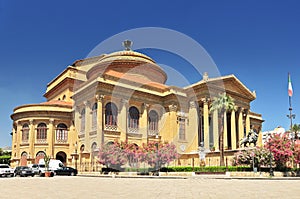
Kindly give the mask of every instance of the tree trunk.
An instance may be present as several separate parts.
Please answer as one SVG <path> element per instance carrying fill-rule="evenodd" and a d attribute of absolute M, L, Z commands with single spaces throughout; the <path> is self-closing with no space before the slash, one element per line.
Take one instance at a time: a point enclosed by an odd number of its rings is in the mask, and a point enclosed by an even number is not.
<path fill-rule="evenodd" d="M 220 166 L 225 166 L 224 157 L 224 140 L 223 142 L 224 136 L 224 112 L 221 112 L 221 122 L 220 129 L 219 133 L 220 133 L 219 137 L 220 143 Z"/>

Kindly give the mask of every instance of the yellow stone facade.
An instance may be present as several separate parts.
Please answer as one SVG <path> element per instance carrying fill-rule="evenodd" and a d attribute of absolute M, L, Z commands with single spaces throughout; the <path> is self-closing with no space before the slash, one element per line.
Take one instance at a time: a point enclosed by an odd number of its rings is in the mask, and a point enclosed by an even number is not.
<path fill-rule="evenodd" d="M 79 169 L 86 171 L 98 170 L 97 157 L 98 148 L 103 144 L 117 140 L 122 141 L 127 140 L 140 146 L 151 140 L 174 142 L 181 156 L 173 165 L 199 165 L 198 150 L 201 142 L 203 143 L 207 153 L 206 158 L 206 165 L 218 165 L 219 146 L 218 142 L 218 126 L 220 122 L 217 111 L 210 113 L 209 108 L 214 96 L 224 91 L 234 99 L 237 107 L 235 111 L 225 113 L 224 122 L 224 136 L 225 156 L 230 157 L 240 148 L 239 142 L 251 128 L 260 133 L 263 121 L 260 114 L 251 112 L 249 103 L 257 97 L 233 75 L 211 78 L 206 77 L 193 85 L 182 88 L 164 85 L 168 76 L 151 58 L 143 54 L 129 50 L 125 50 L 99 56 L 76 61 L 50 82 L 44 95 L 47 100 L 43 103 L 24 105 L 15 108 L 11 117 L 13 121 L 11 166 L 24 165 L 37 162 L 46 153 L 54 158 L 59 159 L 67 165 L 74 165 L 78 163 Z M 261 143 L 261 132 L 260 134 L 258 143 Z"/>

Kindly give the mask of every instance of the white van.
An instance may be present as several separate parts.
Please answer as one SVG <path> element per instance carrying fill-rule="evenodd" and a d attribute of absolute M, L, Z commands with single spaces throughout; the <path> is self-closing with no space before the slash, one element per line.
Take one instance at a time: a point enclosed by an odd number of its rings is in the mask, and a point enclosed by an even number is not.
<path fill-rule="evenodd" d="M 51 171 L 57 170 L 57 169 L 62 167 L 64 166 L 62 162 L 60 160 L 52 159 L 51 159 L 49 163 L 49 170 L 53 170 Z M 45 163 L 44 159 L 40 159 L 39 161 L 39 165 L 40 164 L 44 165 Z"/>

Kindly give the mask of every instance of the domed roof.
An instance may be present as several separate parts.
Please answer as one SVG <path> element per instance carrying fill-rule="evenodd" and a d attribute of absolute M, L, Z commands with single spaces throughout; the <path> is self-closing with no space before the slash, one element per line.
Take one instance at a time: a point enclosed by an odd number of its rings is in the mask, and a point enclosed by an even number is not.
<path fill-rule="evenodd" d="M 155 61 L 149 57 L 141 53 L 135 51 L 127 50 L 122 50 L 124 51 L 120 51 L 114 52 L 110 54 L 106 55 L 98 61 L 102 62 L 107 61 L 128 60 L 133 60 L 146 62 L 155 64 Z"/>
<path fill-rule="evenodd" d="M 126 50 L 114 52 L 106 55 L 99 59 L 96 65 L 89 70 L 86 75 L 88 79 L 95 78 L 102 75 L 107 74 L 114 74 L 111 72 L 117 72 L 123 74 L 127 79 L 131 79 L 133 81 L 137 78 L 142 78 L 148 82 L 154 82 L 163 84 L 167 81 L 167 76 L 160 66 L 157 65 L 155 61 L 151 58 L 141 53 L 130 50 L 127 46 Z"/>

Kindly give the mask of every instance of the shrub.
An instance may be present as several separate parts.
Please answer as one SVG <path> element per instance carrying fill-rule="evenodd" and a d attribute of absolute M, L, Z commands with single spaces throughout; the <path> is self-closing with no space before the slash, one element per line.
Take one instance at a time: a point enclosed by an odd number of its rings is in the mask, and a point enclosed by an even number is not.
<path fill-rule="evenodd" d="M 269 138 L 265 145 L 265 148 L 272 152 L 273 157 L 276 164 L 276 168 L 279 170 L 286 170 L 286 163 L 293 157 L 292 142 L 290 138 L 288 137 L 288 133 L 283 133 L 285 134 L 272 134 Z"/>
<path fill-rule="evenodd" d="M 11 156 L 9 155 L 4 155 L 0 156 L 0 163 L 3 164 L 9 164 L 10 162 Z"/>

